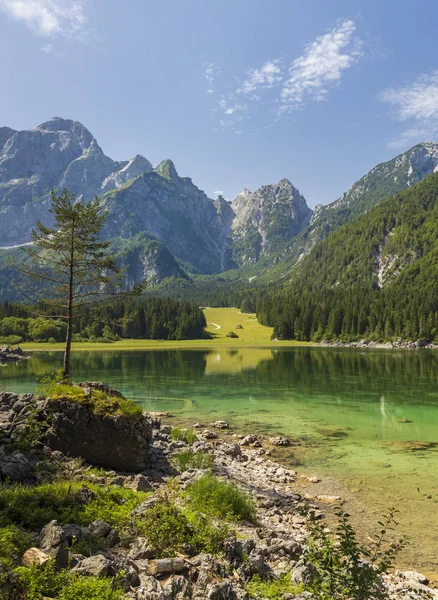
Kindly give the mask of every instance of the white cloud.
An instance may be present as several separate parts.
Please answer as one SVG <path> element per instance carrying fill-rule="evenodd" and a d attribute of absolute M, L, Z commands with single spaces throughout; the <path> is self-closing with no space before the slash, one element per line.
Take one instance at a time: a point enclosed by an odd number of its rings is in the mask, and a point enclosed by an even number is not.
<path fill-rule="evenodd" d="M 247 72 L 247 76 L 242 85 L 238 88 L 237 93 L 249 94 L 254 92 L 260 88 L 264 89 L 273 87 L 282 81 L 280 59 L 274 59 L 264 63 L 260 69 L 251 69 Z"/>
<path fill-rule="evenodd" d="M 39 35 L 47 37 L 58 35 L 70 38 L 83 39 L 86 35 L 85 24 L 87 20 L 85 13 L 85 0 L 0 0 L 0 8 L 7 13 L 13 18 L 24 23 L 36 33 Z"/>
<path fill-rule="evenodd" d="M 213 192 L 214 197 L 223 196 L 224 192 L 225 191 L 219 190 L 217 190 Z"/>
<path fill-rule="evenodd" d="M 285 112 L 301 108 L 306 99 L 320 101 L 325 100 L 331 88 L 336 86 L 342 77 L 343 71 L 353 66 L 362 55 L 362 41 L 354 35 L 356 27 L 353 21 L 347 20 L 325 34 L 318 37 L 306 47 L 305 52 L 291 63 L 288 76 L 285 81 L 281 93 L 281 111 Z"/>
<path fill-rule="evenodd" d="M 388 103 L 392 107 L 394 118 L 400 121 L 410 121 L 411 125 L 401 133 L 399 138 L 389 143 L 390 147 L 401 148 L 409 144 L 430 139 L 438 135 L 438 70 L 428 74 L 421 74 L 413 83 L 397 88 L 389 88 L 380 93 L 378 97 L 381 101 Z"/>
<path fill-rule="evenodd" d="M 51 54 L 58 57 L 63 56 L 63 53 L 57 51 L 53 45 L 54 44 L 47 44 L 41 47 L 41 51 L 45 52 L 47 54 Z"/>
<path fill-rule="evenodd" d="M 209 89 L 211 89 L 211 87 L 221 71 L 219 66 L 217 63 L 213 62 L 208 62 L 210 63 L 205 63 L 203 64 L 204 68 L 204 77 L 207 81 L 209 85 Z"/>

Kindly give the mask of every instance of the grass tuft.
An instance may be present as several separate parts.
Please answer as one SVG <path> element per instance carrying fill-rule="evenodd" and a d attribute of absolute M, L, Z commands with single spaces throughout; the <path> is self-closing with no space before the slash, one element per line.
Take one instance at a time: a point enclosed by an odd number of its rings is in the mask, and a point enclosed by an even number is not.
<path fill-rule="evenodd" d="M 175 461 L 180 471 L 185 471 L 190 468 L 199 469 L 212 469 L 214 461 L 214 457 L 211 453 L 198 452 L 194 452 L 188 449 L 175 455 Z"/>
<path fill-rule="evenodd" d="M 191 430 L 183 429 L 177 427 L 173 427 L 171 433 L 171 439 L 175 441 L 182 441 L 190 445 L 197 441 L 197 434 L 195 430 Z"/>
<path fill-rule="evenodd" d="M 223 518 L 238 521 L 245 521 L 255 522 L 256 518 L 255 506 L 251 498 L 246 494 L 238 489 L 235 485 L 222 480 L 218 478 L 211 473 L 207 473 L 187 487 L 186 494 L 188 504 L 192 509 L 216 518 Z"/>

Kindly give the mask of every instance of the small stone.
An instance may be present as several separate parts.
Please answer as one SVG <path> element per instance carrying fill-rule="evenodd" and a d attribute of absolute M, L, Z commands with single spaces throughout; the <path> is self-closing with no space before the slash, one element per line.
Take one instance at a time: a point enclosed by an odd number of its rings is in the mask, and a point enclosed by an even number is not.
<path fill-rule="evenodd" d="M 272 445 L 279 446 L 287 447 L 291 445 L 291 441 L 287 438 L 282 436 L 277 436 L 279 437 L 272 437 L 268 440 Z"/>
<path fill-rule="evenodd" d="M 59 526 L 58 521 L 54 520 L 44 526 L 40 534 L 40 540 L 39 544 L 41 549 L 53 558 L 58 568 L 66 568 L 68 561 L 67 541 L 66 536 L 61 526 Z"/>
<path fill-rule="evenodd" d="M 125 481 L 124 486 L 137 492 L 143 492 L 150 491 L 152 488 L 149 482 L 145 476 L 141 474 L 138 474 Z"/>
<path fill-rule="evenodd" d="M 89 526 L 90 534 L 97 538 L 104 538 L 108 536 L 112 529 L 110 525 L 106 522 L 102 520 L 94 520 Z"/>
<path fill-rule="evenodd" d="M 207 429 L 204 429 L 202 433 L 202 437 L 206 439 L 215 439 L 218 437 L 217 434 Z"/>
<path fill-rule="evenodd" d="M 219 429 L 229 429 L 230 427 L 230 425 L 225 421 L 219 420 L 209 424 L 211 425 L 209 426 Z"/>
<path fill-rule="evenodd" d="M 106 539 L 107 545 L 110 548 L 114 547 L 120 543 L 120 536 L 117 530 L 116 529 L 112 529 L 108 535 Z"/>

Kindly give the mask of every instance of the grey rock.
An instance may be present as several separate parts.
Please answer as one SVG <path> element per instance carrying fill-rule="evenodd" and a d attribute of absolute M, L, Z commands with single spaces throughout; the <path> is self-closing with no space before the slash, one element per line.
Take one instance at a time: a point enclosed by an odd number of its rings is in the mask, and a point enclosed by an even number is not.
<path fill-rule="evenodd" d="M 78 541 L 82 540 L 83 536 L 83 530 L 80 526 L 73 524 L 67 524 L 62 526 L 62 530 L 65 538 L 68 544 L 71 545 L 73 541 Z"/>
<path fill-rule="evenodd" d="M 102 555 L 95 555 L 86 558 L 78 562 L 78 563 L 72 570 L 73 573 L 90 576 L 101 577 L 113 574 L 114 570 L 114 563 L 110 560 Z"/>
<path fill-rule="evenodd" d="M 141 474 L 138 474 L 130 478 L 125 479 L 124 486 L 135 491 L 139 492 L 143 492 L 150 491 L 152 488 L 149 482 L 145 476 Z"/>
<path fill-rule="evenodd" d="M 50 403 L 50 409 L 52 413 L 51 427 L 47 433 L 47 443 L 54 450 L 59 450 L 67 454 L 84 458 L 92 464 L 127 471 L 142 471 L 147 465 L 148 451 L 152 433 L 149 421 L 145 416 L 135 423 L 123 416 L 103 415 L 96 414 L 87 406 L 64 400 L 57 400 Z M 112 444 L 107 444 L 110 439 Z"/>
<path fill-rule="evenodd" d="M 1 478 L 6 479 L 16 482 L 23 482 L 31 475 L 32 469 L 30 461 L 22 454 L 17 452 L 11 455 L 4 456 L 0 461 L 0 474 Z"/>
<path fill-rule="evenodd" d="M 54 558 L 57 568 L 65 568 L 68 563 L 68 551 L 67 547 L 68 543 L 66 535 L 63 530 L 63 529 L 55 519 L 44 526 L 40 533 L 39 540 L 39 548 Z"/>
<path fill-rule="evenodd" d="M 106 539 L 107 547 L 111 548 L 119 544 L 121 540 L 120 541 L 120 536 L 117 530 L 112 528 Z"/>
<path fill-rule="evenodd" d="M 154 549 L 146 538 L 138 537 L 132 544 L 129 551 L 128 556 L 130 559 L 135 561 L 145 559 L 149 559 L 154 558 L 155 554 L 155 550 Z"/>
<path fill-rule="evenodd" d="M 94 520 L 89 526 L 90 534 L 97 538 L 103 538 L 107 537 L 110 533 L 112 529 L 110 525 L 106 522 L 102 520 Z"/>

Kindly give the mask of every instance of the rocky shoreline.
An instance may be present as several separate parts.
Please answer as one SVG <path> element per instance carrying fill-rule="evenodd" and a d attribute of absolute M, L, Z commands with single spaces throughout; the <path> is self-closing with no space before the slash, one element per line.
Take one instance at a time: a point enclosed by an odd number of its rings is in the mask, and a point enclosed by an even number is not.
<path fill-rule="evenodd" d="M 318 343 L 317 345 L 325 347 L 337 347 L 360 348 L 389 349 L 438 349 L 438 344 L 434 344 L 427 340 L 406 341 L 401 339 L 398 339 L 394 341 L 382 342 L 377 342 L 367 339 L 363 339 L 359 341 L 343 342 L 338 340 L 334 341 L 324 340 Z"/>
<path fill-rule="evenodd" d="M 107 394 L 106 398 L 113 398 L 111 388 L 87 382 L 83 387 L 90 398 L 78 404 L 68 400 L 39 399 L 30 394 L 0 393 L 0 475 L 3 491 L 13 482 L 34 489 L 67 473 L 77 489 L 75 499 L 87 509 L 98 492 L 128 491 L 134 506 L 132 519 L 141 519 L 163 505 L 179 510 L 191 485 L 211 472 L 219 480 L 232 484 L 254 503 L 256 519 L 234 520 L 228 524 L 229 534 L 222 542 L 220 553 L 200 552 L 189 544 L 178 552 L 157 551 L 146 533 L 128 536 L 103 519 L 95 519 L 87 524 L 51 519 L 40 529 L 31 531 L 32 542 L 17 562 L 26 566 L 47 564 L 52 558 L 58 569 L 67 569 L 76 576 L 109 578 L 121 586 L 124 598 L 134 600 L 246 600 L 268 596 L 251 594 L 250 581 L 274 580 L 287 576 L 292 584 L 304 587 L 312 577 L 312 568 L 305 561 L 309 531 L 304 512 L 310 508 L 318 520 L 324 520 L 324 506 L 340 502 L 338 497 L 303 495 L 297 489 L 298 473 L 271 460 L 269 448 L 290 445 L 288 438 L 276 437 L 262 442 L 253 434 L 237 435 L 224 420 L 207 424 L 195 423 L 190 431 L 161 424 L 162 414 L 146 413 L 133 419 L 118 414 L 86 413 L 90 408 L 91 390 Z M 383 577 L 382 583 L 390 599 L 438 598 L 438 590 L 429 589 L 427 578 L 417 572 L 397 572 Z M 66 436 L 67 427 L 84 427 L 87 422 L 88 431 L 81 446 L 74 435 Z M 284 600 L 318 598 L 307 590 L 275 596 Z M 76 540 L 89 540 L 88 552 L 75 551 Z M 181 457 L 201 457 L 203 465 L 183 464 Z M 28 448 L 19 445 L 35 431 Z M 101 467 L 105 434 L 108 451 Z M 211 517 L 214 528 L 222 524 Z M 4 578 L 11 585 L 14 575 Z M 90 462 L 77 458 L 85 454 Z M 61 434 L 63 448 L 58 447 Z M 136 494 L 142 500 L 135 503 Z M 307 479 L 316 483 L 318 478 Z"/>

